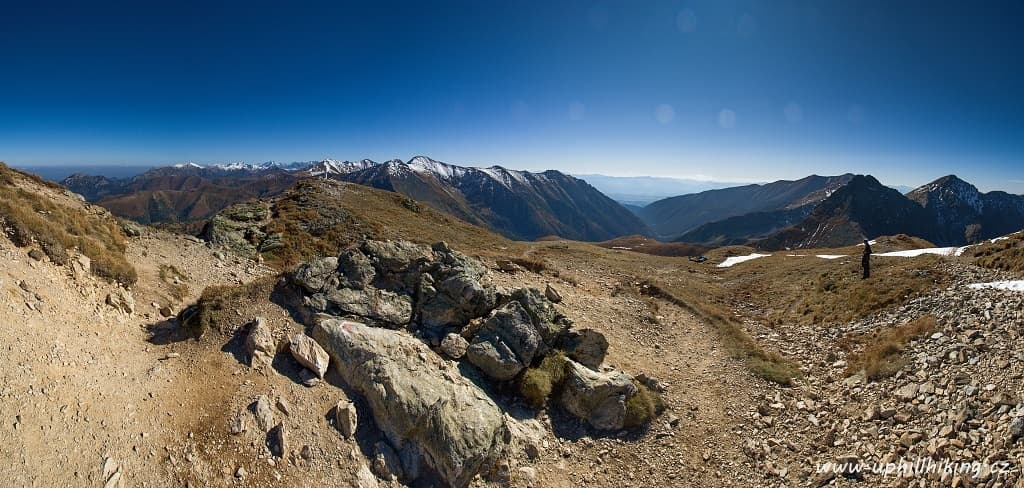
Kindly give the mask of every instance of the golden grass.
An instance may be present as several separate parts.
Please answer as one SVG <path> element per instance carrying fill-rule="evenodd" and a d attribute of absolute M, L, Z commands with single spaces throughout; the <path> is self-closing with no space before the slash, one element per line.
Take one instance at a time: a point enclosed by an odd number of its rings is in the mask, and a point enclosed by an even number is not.
<path fill-rule="evenodd" d="M 892 375 L 904 367 L 907 361 L 903 354 L 908 343 L 931 333 L 936 329 L 937 321 L 933 315 L 926 315 L 910 322 L 893 328 L 874 331 L 860 336 L 845 338 L 841 345 L 845 349 L 850 349 L 860 345 L 865 346 L 861 352 L 853 353 L 848 356 L 848 366 L 846 372 L 848 376 L 864 370 L 868 380 L 875 381 Z"/>
<path fill-rule="evenodd" d="M 25 247 L 37 244 L 54 264 L 63 265 L 68 262 L 67 249 L 76 249 L 91 259 L 91 271 L 97 276 L 129 287 L 137 281 L 137 273 L 124 256 L 126 242 L 120 226 L 113 220 L 91 214 L 82 208 L 61 204 L 41 194 L 45 187 L 51 191 L 61 189 L 56 185 L 42 180 L 36 176 L 11 169 L 0 162 L 0 222 L 5 233 L 16 246 Z"/>

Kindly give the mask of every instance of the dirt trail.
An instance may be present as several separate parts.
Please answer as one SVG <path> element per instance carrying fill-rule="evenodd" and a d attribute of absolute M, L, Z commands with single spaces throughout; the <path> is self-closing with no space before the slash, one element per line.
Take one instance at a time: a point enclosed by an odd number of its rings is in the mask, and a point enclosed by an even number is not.
<path fill-rule="evenodd" d="M 176 311 L 181 304 L 169 301 L 169 286 L 158 276 L 161 263 L 187 270 L 188 295 L 184 300 L 193 300 L 207 285 L 248 281 L 265 272 L 242 260 L 222 261 L 203 245 L 176 235 L 152 234 L 129 242 L 128 259 L 136 264 L 140 279 L 134 289 L 135 313 L 128 314 L 105 303 L 108 294 L 118 292 L 116 287 L 86 273 L 28 258 L 27 249 L 15 248 L 8 240 L 0 238 L 0 338 L 5 358 L 0 363 L 0 460 L 0 477 L 17 486 L 104 485 L 104 460 L 109 457 L 115 462 L 124 484 L 167 485 L 162 467 L 167 457 L 166 447 L 175 443 L 185 421 L 188 393 L 179 387 L 194 378 L 195 370 L 182 367 L 175 347 L 149 343 L 151 327 L 163 320 L 158 309 L 168 305 Z"/>
<path fill-rule="evenodd" d="M 628 434 L 589 438 L 584 431 L 563 433 L 553 439 L 550 448 L 555 450 L 536 465 L 538 486 L 692 486 L 756 486 L 763 474 L 752 472 L 745 462 L 742 431 L 746 412 L 763 385 L 748 374 L 742 365 L 730 357 L 712 330 L 689 313 L 665 301 L 646 299 L 620 292 L 630 276 L 622 271 L 593 262 L 579 263 L 569 260 L 552 263 L 572 278 L 551 282 L 564 296 L 560 307 L 575 320 L 577 327 L 595 329 L 605 334 L 610 344 L 606 363 L 635 374 L 644 373 L 668 385 L 664 396 L 669 408 L 642 437 Z M 549 278 L 530 273 L 511 275 L 496 273 L 498 283 L 507 287 L 532 286 L 543 289 Z"/>

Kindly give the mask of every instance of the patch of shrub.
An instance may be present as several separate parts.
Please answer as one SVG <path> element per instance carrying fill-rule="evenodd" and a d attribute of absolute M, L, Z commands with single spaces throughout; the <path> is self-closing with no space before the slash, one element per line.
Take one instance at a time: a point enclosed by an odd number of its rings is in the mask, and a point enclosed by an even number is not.
<path fill-rule="evenodd" d="M 566 363 L 565 356 L 560 350 L 555 353 L 544 357 L 538 365 L 534 367 L 527 368 L 520 377 L 518 384 L 520 394 L 532 406 L 539 409 L 545 406 L 552 393 L 564 381 Z"/>
<path fill-rule="evenodd" d="M 665 410 L 666 407 L 663 399 L 660 394 L 649 389 L 644 385 L 638 382 L 634 382 L 638 392 L 627 400 L 625 407 L 625 413 L 624 426 L 628 428 L 635 428 L 643 425 Z"/>
<path fill-rule="evenodd" d="M 221 318 L 219 312 L 226 309 L 228 302 L 241 295 L 240 288 L 224 285 L 213 285 L 204 289 L 200 297 L 195 305 L 188 307 L 179 314 L 179 323 L 191 336 L 198 338 L 212 328 L 219 329 Z"/>
<path fill-rule="evenodd" d="M 842 346 L 848 348 L 855 344 L 867 344 L 862 352 L 850 355 L 846 372 L 848 376 L 864 370 L 868 380 L 874 381 L 891 376 L 904 367 L 907 361 L 903 354 L 908 343 L 929 334 L 935 330 L 937 323 L 936 318 L 930 314 L 907 323 L 893 328 L 872 332 L 855 338 L 847 339 Z"/>
<path fill-rule="evenodd" d="M 546 262 L 540 259 L 532 258 L 513 258 L 509 260 L 515 264 L 520 266 L 525 269 L 534 273 L 541 274 L 547 267 Z"/>

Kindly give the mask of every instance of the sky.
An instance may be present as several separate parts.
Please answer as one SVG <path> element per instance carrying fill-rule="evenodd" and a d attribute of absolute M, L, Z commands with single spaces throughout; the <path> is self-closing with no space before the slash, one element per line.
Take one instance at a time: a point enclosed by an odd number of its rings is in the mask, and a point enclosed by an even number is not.
<path fill-rule="evenodd" d="M 1024 193 L 1024 28 L 1024 2 L 720 0 L 700 1 L 471 1 L 275 2 L 8 2 L 0 21 L 0 159 L 16 165 L 160 165 L 192 160 L 200 163 L 408 158 L 421 154 L 456 164 L 627 176 L 646 175 L 744 182 L 850 172 L 872 174 L 888 184 L 916 186 L 952 172 L 982 188 Z"/>

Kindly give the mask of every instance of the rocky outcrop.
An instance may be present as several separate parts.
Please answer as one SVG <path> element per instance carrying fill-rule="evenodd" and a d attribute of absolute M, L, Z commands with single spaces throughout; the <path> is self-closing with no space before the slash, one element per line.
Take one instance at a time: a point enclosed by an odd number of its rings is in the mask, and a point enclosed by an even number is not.
<path fill-rule="evenodd" d="M 261 202 L 254 202 L 232 206 L 213 216 L 203 229 L 202 234 L 203 239 L 215 245 L 224 247 L 244 256 L 253 257 L 258 253 L 266 250 L 274 245 L 265 243 L 269 236 L 260 229 L 270 217 L 270 211 L 267 205 Z"/>
<path fill-rule="evenodd" d="M 480 388 L 460 374 L 419 340 L 402 332 L 373 327 L 334 318 L 319 317 L 313 335 L 327 349 L 344 381 L 366 398 L 376 423 L 386 435 L 392 447 L 401 451 L 411 444 L 421 453 L 423 458 L 450 486 L 467 486 L 475 475 L 490 467 L 509 441 L 503 415 L 497 406 Z"/>
<path fill-rule="evenodd" d="M 566 397 L 569 412 L 601 430 L 623 428 L 625 403 L 637 391 L 629 376 L 619 371 L 602 372 L 601 368 L 609 344 L 602 334 L 592 329 L 572 330 L 573 322 L 559 310 L 551 298 L 562 299 L 555 289 L 518 288 L 510 292 L 499 292 L 491 282 L 488 270 L 479 262 L 440 243 L 428 247 L 400 241 L 367 241 L 337 257 L 319 258 L 298 268 L 292 278 L 307 307 L 314 313 L 385 329 L 401 329 L 414 335 L 387 333 L 358 324 L 358 339 L 371 343 L 345 346 L 371 349 L 361 361 L 372 359 L 391 369 L 405 382 L 410 373 L 421 370 L 424 362 L 441 369 L 443 381 L 459 383 L 467 381 L 456 368 L 435 366 L 445 362 L 439 354 L 456 361 L 464 361 L 495 383 L 516 381 L 518 385 L 531 384 L 538 404 L 544 404 L 564 377 L 543 372 L 524 382 L 525 370 L 541 368 L 544 358 L 564 354 L 589 373 L 580 372 Z M 421 406 L 402 412 L 391 411 L 399 394 L 385 386 L 372 387 L 366 382 L 367 396 L 382 395 L 381 387 L 389 392 L 390 403 L 381 400 L 373 413 L 385 430 L 398 433 L 391 438 L 401 458 L 408 433 L 426 414 Z M 338 344 L 329 345 L 323 340 L 338 341 L 319 332 L 317 337 L 333 356 L 341 355 Z M 413 353 L 425 347 L 424 343 L 437 347 L 438 354 L 430 351 L 424 358 Z M 413 443 L 430 454 L 429 439 Z M 338 324 L 332 334 L 346 338 Z M 350 381 L 367 382 L 367 378 L 352 376 Z M 404 350 L 412 343 L 418 344 L 416 350 Z M 407 476 L 410 470 L 403 462 L 403 471 Z M 385 357 L 396 353 L 402 357 Z"/>
<path fill-rule="evenodd" d="M 486 315 L 496 305 L 496 296 L 494 288 L 487 275 L 487 270 L 480 263 L 452 250 L 444 243 L 436 243 L 433 248 L 437 255 L 437 259 L 422 276 L 419 286 L 419 294 L 418 313 L 421 326 L 432 331 L 463 327 L 472 319 Z"/>

